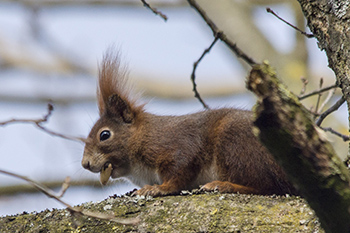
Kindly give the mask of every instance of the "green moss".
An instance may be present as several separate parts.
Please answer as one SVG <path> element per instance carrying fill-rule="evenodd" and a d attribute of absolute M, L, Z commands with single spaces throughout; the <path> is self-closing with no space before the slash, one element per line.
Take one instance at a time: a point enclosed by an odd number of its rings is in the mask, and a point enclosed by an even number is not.
<path fill-rule="evenodd" d="M 162 197 L 148 200 L 131 197 L 123 197 L 113 198 L 97 203 L 86 203 L 81 206 L 88 211 L 113 212 L 116 216 L 126 218 L 139 216 L 140 220 L 138 225 L 126 226 L 109 221 L 90 218 L 83 216 L 72 216 L 65 210 L 44 211 L 40 213 L 22 214 L 14 216 L 8 216 L 0 219 L 0 232 L 166 232 L 281 232 L 307 232 L 322 231 L 314 214 L 303 199 L 296 197 L 287 197 L 275 196 L 271 197 L 251 195 L 207 193 L 194 195 Z M 111 205 L 111 209 L 104 210 L 104 207 Z"/>

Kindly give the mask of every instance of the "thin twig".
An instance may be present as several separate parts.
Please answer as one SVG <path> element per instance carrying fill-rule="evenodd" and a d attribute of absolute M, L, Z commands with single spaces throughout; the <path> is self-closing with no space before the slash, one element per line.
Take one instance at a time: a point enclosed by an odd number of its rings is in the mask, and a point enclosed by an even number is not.
<path fill-rule="evenodd" d="M 299 96 L 304 95 L 306 91 L 306 88 L 308 84 L 309 83 L 307 79 L 303 77 L 301 77 L 301 80 L 303 84 L 303 86 L 300 92 Z"/>
<path fill-rule="evenodd" d="M 138 223 L 140 219 L 136 218 L 132 218 L 126 219 L 117 218 L 113 215 L 98 213 L 82 210 L 82 209 L 78 207 L 74 207 L 64 201 L 57 195 L 51 190 L 39 183 L 24 176 L 23 176 L 10 172 L 0 169 L 0 173 L 1 173 L 24 180 L 36 188 L 43 193 L 48 197 L 54 199 L 66 207 L 68 211 L 75 214 L 79 214 L 84 216 L 91 217 L 99 219 L 114 221 L 115 222 L 126 225 L 133 225 Z"/>
<path fill-rule="evenodd" d="M 322 128 L 322 127 L 320 128 L 327 132 L 329 132 L 333 134 L 342 138 L 344 142 L 345 141 L 349 141 L 350 139 L 350 137 L 346 135 L 340 133 L 336 131 L 329 127 L 330 128 Z"/>
<path fill-rule="evenodd" d="M 141 0 L 141 1 L 145 7 L 151 10 L 154 14 L 159 15 L 162 19 L 163 17 L 164 21 L 167 21 L 168 17 L 161 12 L 159 11 L 155 8 L 149 5 L 146 1 L 147 0 Z"/>
<path fill-rule="evenodd" d="M 60 194 L 58 196 L 59 198 L 63 197 L 68 188 L 69 188 L 70 184 L 70 178 L 71 177 L 67 176 L 62 184 Z"/>
<path fill-rule="evenodd" d="M 321 114 L 321 113 L 325 107 L 326 105 L 331 99 L 335 93 L 336 90 L 335 89 L 331 89 L 328 93 L 327 97 L 325 99 L 319 108 L 317 113 L 320 114 Z"/>
<path fill-rule="evenodd" d="M 36 126 L 45 132 L 51 135 L 55 136 L 69 140 L 77 141 L 85 143 L 86 141 L 86 139 L 82 137 L 78 137 L 72 136 L 67 135 L 56 132 L 53 131 L 46 128 L 40 124 L 36 124 Z"/>
<path fill-rule="evenodd" d="M 6 121 L 0 122 L 0 126 L 3 126 L 8 124 L 17 123 L 29 123 L 33 124 L 45 132 L 51 135 L 59 137 L 70 140 L 77 141 L 85 143 L 86 139 L 81 137 L 78 137 L 70 136 L 55 132 L 44 127 L 42 124 L 43 123 L 47 122 L 50 116 L 51 116 L 54 109 L 52 104 L 50 102 L 48 105 L 48 110 L 47 114 L 42 117 L 44 118 L 36 119 L 11 119 Z"/>
<path fill-rule="evenodd" d="M 318 95 L 318 96 L 315 109 L 315 113 L 318 114 L 319 110 L 318 112 L 321 96 L 322 96 L 322 92 L 321 91 Z M 323 83 L 323 78 L 320 79 L 319 89 L 322 89 Z"/>
<path fill-rule="evenodd" d="M 33 186 L 30 186 L 22 184 L 17 184 L 19 185 L 4 185 L 6 186 L 1 185 L 0 188 L 0 196 L 5 195 L 14 195 L 20 193 L 32 193 L 37 192 L 37 188 L 36 190 Z M 85 186 L 91 186 L 95 188 L 100 188 L 100 182 L 95 180 L 87 179 L 86 180 L 82 180 L 76 181 L 74 180 L 69 183 L 69 187 L 76 186 L 74 187 Z M 49 181 L 47 182 L 41 182 L 42 185 L 51 189 L 59 188 L 63 186 L 61 181 Z"/>
<path fill-rule="evenodd" d="M 308 38 L 312 38 L 316 37 L 312 34 L 307 33 L 303 31 L 297 27 L 293 25 L 277 15 L 271 8 L 266 8 L 266 10 L 267 12 L 272 14 L 280 20 L 288 25 L 294 29 L 298 31 L 302 34 L 306 36 Z"/>
<path fill-rule="evenodd" d="M 192 7 L 200 14 L 203 19 L 211 29 L 215 38 L 218 38 L 226 44 L 231 50 L 233 52 L 237 55 L 236 56 L 240 58 L 246 62 L 251 66 L 257 64 L 255 61 L 246 54 L 233 42 L 229 39 L 227 37 L 225 33 L 218 28 L 215 24 L 208 16 L 204 10 L 199 6 L 195 0 L 187 0 L 191 7 Z"/>
<path fill-rule="evenodd" d="M 195 73 L 198 65 L 207 53 L 209 53 L 212 48 L 218 40 L 218 36 L 217 38 L 216 36 L 214 40 L 208 48 L 204 50 L 204 51 L 200 57 L 193 65 L 193 70 L 191 75 L 191 79 L 193 86 L 193 90 L 195 94 L 195 97 L 198 99 L 205 109 L 209 109 L 209 107 L 204 101 L 201 97 L 198 91 L 197 90 L 197 85 L 195 81 Z"/>
<path fill-rule="evenodd" d="M 53 109 L 53 105 L 50 103 L 48 103 L 48 110 L 47 114 L 45 114 L 42 118 L 38 119 L 11 119 L 7 121 L 1 122 L 0 121 L 0 126 L 7 125 L 5 124 L 18 123 L 30 123 L 39 124 L 48 120 L 52 113 Z"/>
<path fill-rule="evenodd" d="M 341 105 L 342 107 L 342 105 L 345 101 L 345 99 L 343 95 L 336 103 L 320 115 L 316 123 L 317 126 L 320 126 L 322 122 L 327 116 L 333 112 L 338 110 Z"/>
<path fill-rule="evenodd" d="M 337 86 L 339 85 L 335 84 L 318 90 L 316 91 L 314 91 L 305 95 L 299 96 L 298 99 L 301 100 L 305 99 L 311 96 L 316 95 L 320 93 L 325 92 L 331 89 L 339 87 Z"/>

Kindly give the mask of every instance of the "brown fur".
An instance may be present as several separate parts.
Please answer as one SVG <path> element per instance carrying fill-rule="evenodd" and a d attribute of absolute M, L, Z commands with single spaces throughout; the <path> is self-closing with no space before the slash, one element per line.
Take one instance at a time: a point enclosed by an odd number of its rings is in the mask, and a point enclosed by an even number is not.
<path fill-rule="evenodd" d="M 83 167 L 93 172 L 100 172 L 106 164 L 112 163 L 112 178 L 126 177 L 136 184 L 142 187 L 136 194 L 158 196 L 178 193 L 182 190 L 197 188 L 201 185 L 203 190 L 212 190 L 216 189 L 222 192 L 233 192 L 259 194 L 296 194 L 295 189 L 287 180 L 284 172 L 262 145 L 258 141 L 252 132 L 252 113 L 249 111 L 227 108 L 203 111 L 198 113 L 180 116 L 158 116 L 144 111 L 143 106 L 137 105 L 130 95 L 130 88 L 127 84 L 125 72 L 120 68 L 118 56 L 110 52 L 103 59 L 99 77 L 98 101 L 100 113 L 100 118 L 93 127 L 87 139 L 82 163 Z M 105 130 L 111 133 L 110 138 L 100 141 L 100 133 Z"/>

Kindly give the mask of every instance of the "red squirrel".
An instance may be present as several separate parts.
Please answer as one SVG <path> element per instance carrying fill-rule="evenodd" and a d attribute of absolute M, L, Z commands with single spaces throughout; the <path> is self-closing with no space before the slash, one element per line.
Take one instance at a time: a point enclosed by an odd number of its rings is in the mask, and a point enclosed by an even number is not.
<path fill-rule="evenodd" d="M 209 191 L 216 190 L 220 192 L 233 193 L 271 195 L 296 194 L 294 187 L 287 179 L 285 173 L 253 134 L 252 129 L 252 112 L 238 109 L 228 108 L 205 110 L 197 113 L 179 116 L 159 116 L 146 112 L 143 105 L 137 103 L 137 98 L 133 97 L 132 90 L 128 84 L 126 72 L 120 65 L 118 53 L 109 50 L 104 56 L 99 72 L 99 80 L 97 94 L 100 119 L 94 125 L 86 141 L 82 163 L 83 167 L 95 173 L 100 173 L 101 184 L 106 184 L 109 178 L 125 177 L 142 188 L 136 191 L 134 195 L 141 195 L 160 196 L 180 193 L 181 190 L 191 190 L 199 187 L 203 190 Z"/>

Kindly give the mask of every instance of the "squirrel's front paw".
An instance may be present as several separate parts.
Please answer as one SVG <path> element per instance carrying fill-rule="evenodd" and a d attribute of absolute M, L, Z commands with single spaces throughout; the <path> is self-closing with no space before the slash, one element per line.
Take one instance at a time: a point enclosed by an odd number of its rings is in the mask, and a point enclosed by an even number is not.
<path fill-rule="evenodd" d="M 167 189 L 161 185 L 145 185 L 144 187 L 136 191 L 132 194 L 133 196 L 137 195 L 150 196 L 154 197 L 163 196 L 169 195 L 174 193 L 175 192 L 171 192 L 167 191 Z"/>
<path fill-rule="evenodd" d="M 166 195 L 158 188 L 158 185 L 152 185 L 154 186 L 149 185 L 145 185 L 144 187 L 136 191 L 132 194 L 133 196 L 137 195 L 144 196 L 151 196 L 153 197 L 162 196 Z"/>

